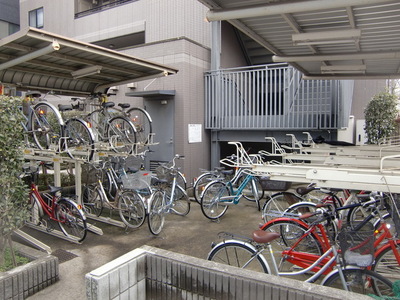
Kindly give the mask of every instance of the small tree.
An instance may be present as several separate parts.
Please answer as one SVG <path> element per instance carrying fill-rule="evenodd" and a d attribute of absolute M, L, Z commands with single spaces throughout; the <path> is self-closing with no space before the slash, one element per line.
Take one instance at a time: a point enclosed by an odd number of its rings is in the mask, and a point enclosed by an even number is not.
<path fill-rule="evenodd" d="M 0 96 L 0 188 L 0 264 L 4 264 L 4 255 L 7 244 L 11 245 L 11 235 L 13 231 L 23 226 L 25 221 L 28 216 L 28 189 L 20 177 L 22 171 L 23 157 L 22 153 L 24 140 L 24 130 L 22 124 L 23 117 L 19 111 L 19 107 L 22 103 L 22 99 L 14 97 Z"/>
<path fill-rule="evenodd" d="M 381 92 L 374 96 L 368 104 L 364 112 L 365 116 L 365 129 L 368 139 L 368 143 L 373 144 L 377 144 L 385 140 L 391 136 L 396 129 L 396 125 L 395 120 L 398 114 L 397 107 L 397 100 L 398 100 L 396 96 L 387 92 Z"/>

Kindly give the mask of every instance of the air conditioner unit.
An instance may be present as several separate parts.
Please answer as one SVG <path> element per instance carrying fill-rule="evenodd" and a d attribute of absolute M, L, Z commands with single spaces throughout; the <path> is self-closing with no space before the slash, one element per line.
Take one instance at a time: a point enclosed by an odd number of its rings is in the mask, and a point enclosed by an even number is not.
<path fill-rule="evenodd" d="M 137 87 L 137 83 L 130 83 L 126 85 L 128 86 L 127 87 L 131 89 L 136 89 Z"/>

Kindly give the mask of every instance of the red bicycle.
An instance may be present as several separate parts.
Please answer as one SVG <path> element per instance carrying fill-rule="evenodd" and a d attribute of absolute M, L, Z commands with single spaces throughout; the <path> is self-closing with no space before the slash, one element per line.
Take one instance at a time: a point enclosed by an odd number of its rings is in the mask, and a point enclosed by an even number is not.
<path fill-rule="evenodd" d="M 49 191 L 40 193 L 36 184 L 35 184 L 38 173 L 38 167 L 32 167 L 24 170 L 27 178 L 29 179 L 30 190 L 29 194 L 30 208 L 30 216 L 28 222 L 33 225 L 46 227 L 46 231 L 50 231 L 54 230 L 53 224 L 54 222 L 58 223 L 60 229 L 65 236 L 77 242 L 82 242 L 85 238 L 87 234 L 87 228 L 86 217 L 82 209 L 82 207 L 70 199 L 61 196 L 61 187 L 49 186 Z"/>

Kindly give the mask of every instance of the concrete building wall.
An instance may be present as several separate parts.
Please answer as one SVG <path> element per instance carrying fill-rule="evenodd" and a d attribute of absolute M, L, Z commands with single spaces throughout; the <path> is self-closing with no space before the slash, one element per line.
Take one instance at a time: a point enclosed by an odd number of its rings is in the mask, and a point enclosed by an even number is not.
<path fill-rule="evenodd" d="M 174 152 L 185 156 L 181 166 L 190 183 L 193 177 L 198 176 L 200 168 L 205 169 L 210 167 L 210 149 L 208 132 L 204 131 L 204 85 L 203 73 L 210 69 L 211 24 L 204 21 L 207 9 L 196 0 L 156 0 L 136 1 L 75 19 L 74 1 L 68 0 L 21 0 L 21 28 L 28 26 L 28 15 L 29 11 L 40 7 L 44 8 L 44 30 L 87 42 L 95 42 L 139 32 L 145 31 L 145 44 L 126 48 L 119 51 L 144 59 L 167 65 L 179 70 L 178 74 L 173 76 L 138 82 L 134 91 L 153 90 L 176 90 L 176 96 L 168 101 L 174 101 L 175 112 L 173 133 Z M 127 102 L 134 106 L 143 106 L 147 99 L 125 96 L 125 93 L 133 91 L 125 85 L 118 88 L 117 96 L 110 97 L 110 101 Z M 202 143 L 188 143 L 188 124 L 202 124 Z M 163 142 L 151 148 L 156 152 L 150 154 L 152 160 L 158 160 L 157 153 L 163 152 Z M 164 141 L 163 137 L 158 136 L 156 131 L 155 141 Z M 153 118 L 153 123 L 158 121 Z"/>

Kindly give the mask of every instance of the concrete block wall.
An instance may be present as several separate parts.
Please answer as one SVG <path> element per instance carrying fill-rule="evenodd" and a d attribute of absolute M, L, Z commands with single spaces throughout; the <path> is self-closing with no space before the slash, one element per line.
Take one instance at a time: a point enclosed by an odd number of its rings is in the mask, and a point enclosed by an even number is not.
<path fill-rule="evenodd" d="M 244 270 L 152 247 L 144 246 L 131 252 L 91 272 L 86 274 L 87 300 L 117 299 L 242 299 L 319 300 L 337 300 L 350 299 L 354 300 L 371 299 L 370 297 L 299 281 L 288 278 L 283 279 L 276 276 Z"/>
<path fill-rule="evenodd" d="M 50 255 L 46 255 L 35 259 L 35 260 L 25 265 L 13 269 L 7 272 L 0 273 L 0 299 L 8 300 L 11 299 L 25 299 L 33 294 L 58 281 L 59 277 L 59 265 L 57 257 Z"/>

